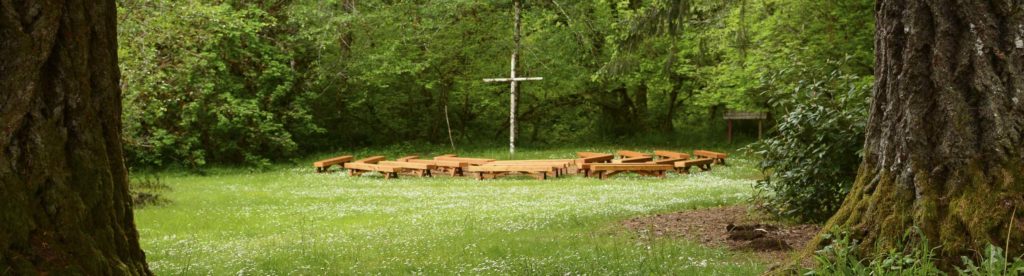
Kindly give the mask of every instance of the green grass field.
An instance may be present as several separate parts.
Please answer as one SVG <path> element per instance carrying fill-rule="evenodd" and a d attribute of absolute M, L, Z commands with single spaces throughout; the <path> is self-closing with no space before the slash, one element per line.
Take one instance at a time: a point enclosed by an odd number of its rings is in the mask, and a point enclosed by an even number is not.
<path fill-rule="evenodd" d="M 665 180 L 624 174 L 605 181 L 574 176 L 542 182 L 524 177 L 482 181 L 465 178 L 436 177 L 424 179 L 409 177 L 386 181 L 376 174 L 353 178 L 340 173 L 314 174 L 306 163 L 277 167 L 258 172 L 236 169 L 211 170 L 202 176 L 179 173 L 162 173 L 162 181 L 172 188 L 162 194 L 173 203 L 136 210 L 136 221 L 151 269 L 162 275 L 211 274 L 279 275 L 284 274 L 601 274 L 750 275 L 767 269 L 747 254 L 703 247 L 683 240 L 649 239 L 621 227 L 620 220 L 650 214 L 733 204 L 749 198 L 753 181 L 758 175 L 752 159 L 730 158 L 731 166 L 718 166 L 712 172 L 687 175 L 670 174 Z M 567 158 L 576 150 L 610 151 L 602 148 L 534 151 L 517 154 L 521 158 Z M 503 150 L 471 152 L 476 156 L 503 157 Z"/>

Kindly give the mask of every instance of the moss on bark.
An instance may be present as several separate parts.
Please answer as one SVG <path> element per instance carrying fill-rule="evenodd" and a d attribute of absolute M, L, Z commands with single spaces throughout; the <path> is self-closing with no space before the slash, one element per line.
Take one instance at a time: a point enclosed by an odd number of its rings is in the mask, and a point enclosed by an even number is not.
<path fill-rule="evenodd" d="M 0 7 L 0 92 L 0 229 L 0 274 L 26 275 L 41 274 L 101 275 L 150 274 L 135 229 L 121 144 L 121 106 L 116 38 L 116 10 L 114 1 L 69 0 L 65 1 L 6 1 Z"/>
<path fill-rule="evenodd" d="M 1009 2 L 895 0 L 876 3 L 876 81 L 866 134 L 865 155 L 856 182 L 841 208 L 826 224 L 823 233 L 846 231 L 861 242 L 860 253 L 866 257 L 886 251 L 903 249 L 900 238 L 916 226 L 931 245 L 940 247 L 937 252 L 947 270 L 958 263 L 961 256 L 977 256 L 987 244 L 1008 245 L 1009 254 L 1015 256 L 1024 253 L 1024 196 L 1024 76 L 1021 71 L 1024 61 L 1024 29 L 1024 8 Z M 820 237 L 801 253 L 805 257 L 828 242 Z M 1009 224 L 1014 215 L 1014 225 Z"/>

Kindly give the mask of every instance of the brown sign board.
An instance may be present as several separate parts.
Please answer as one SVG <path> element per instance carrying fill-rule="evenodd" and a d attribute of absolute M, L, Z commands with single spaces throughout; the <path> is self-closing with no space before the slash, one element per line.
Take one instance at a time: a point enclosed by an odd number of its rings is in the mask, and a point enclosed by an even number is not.
<path fill-rule="evenodd" d="M 727 120 L 763 120 L 767 118 L 767 112 L 752 112 L 730 111 L 726 111 L 723 117 Z"/>

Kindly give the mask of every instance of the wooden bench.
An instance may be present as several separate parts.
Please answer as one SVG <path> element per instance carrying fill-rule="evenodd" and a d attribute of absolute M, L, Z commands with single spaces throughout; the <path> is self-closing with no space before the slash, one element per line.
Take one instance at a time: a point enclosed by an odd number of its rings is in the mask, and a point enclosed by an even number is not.
<path fill-rule="evenodd" d="M 700 158 L 698 159 L 688 160 L 676 162 L 674 165 L 677 173 L 684 174 L 689 174 L 691 167 L 698 167 L 703 171 L 707 171 L 711 170 L 711 166 L 715 159 L 707 158 Z"/>
<path fill-rule="evenodd" d="M 610 162 L 614 159 L 614 155 L 610 154 L 597 153 L 589 152 L 578 152 L 577 156 L 581 157 L 577 160 L 577 167 L 578 173 L 582 173 L 584 177 L 588 177 L 590 170 L 590 165 L 598 163 L 605 163 Z"/>
<path fill-rule="evenodd" d="M 647 163 L 652 164 L 675 165 L 673 164 L 678 163 L 676 162 L 691 160 L 688 158 L 670 158 L 666 159 L 660 159 L 647 162 Z"/>
<path fill-rule="evenodd" d="M 618 151 L 617 152 L 621 159 L 629 158 L 648 157 L 652 157 L 651 155 L 644 153 L 634 151 L 624 150 L 620 150 Z"/>
<path fill-rule="evenodd" d="M 694 155 L 701 158 L 709 158 L 713 159 L 716 164 L 720 164 L 725 165 L 725 159 L 727 158 L 727 154 L 703 150 L 695 150 Z"/>
<path fill-rule="evenodd" d="M 641 156 L 637 157 L 623 158 L 621 159 L 613 160 L 612 163 L 618 163 L 616 164 L 627 163 L 643 163 L 648 162 L 653 160 L 653 156 Z"/>
<path fill-rule="evenodd" d="M 593 152 L 577 152 L 577 156 L 581 158 L 592 157 L 599 156 L 603 156 L 608 154 Z"/>
<path fill-rule="evenodd" d="M 666 171 L 674 169 L 672 165 L 648 164 L 592 164 L 590 167 L 592 174 L 596 174 L 601 179 L 606 179 L 617 174 L 624 172 L 633 172 L 642 175 L 653 176 L 661 178 L 665 177 Z"/>
<path fill-rule="evenodd" d="M 385 179 L 396 178 L 398 177 L 398 173 L 402 170 L 400 168 L 384 165 L 366 163 L 356 162 L 352 162 L 345 165 L 349 172 L 351 176 L 359 176 L 367 172 L 379 172 L 383 175 Z"/>
<path fill-rule="evenodd" d="M 466 162 L 455 161 L 435 160 L 412 159 L 405 162 L 425 164 L 434 166 L 434 170 L 447 174 L 451 176 L 463 176 L 463 170 L 470 165 Z"/>
<path fill-rule="evenodd" d="M 418 163 L 403 161 L 382 161 L 378 164 L 392 167 L 399 168 L 401 173 L 405 173 L 421 177 L 428 177 L 432 176 L 431 173 L 432 170 L 436 169 L 436 166 L 428 164 Z"/>
<path fill-rule="evenodd" d="M 599 154 L 595 155 L 583 156 L 577 159 L 577 164 L 592 163 L 604 163 L 609 162 L 614 159 L 614 155 L 610 154 Z"/>
<path fill-rule="evenodd" d="M 541 159 L 539 160 L 499 160 L 485 164 L 485 166 L 498 165 L 545 165 L 557 167 L 554 177 L 558 177 L 569 173 L 570 169 L 573 169 L 577 167 L 577 159 Z"/>
<path fill-rule="evenodd" d="M 396 159 L 396 161 L 402 162 L 406 162 L 406 161 L 414 159 L 418 159 L 420 157 L 417 155 L 409 155 L 411 156 L 406 156 L 399 158 Z"/>
<path fill-rule="evenodd" d="M 345 168 L 349 170 L 350 176 L 359 176 L 367 172 L 379 172 L 383 175 L 385 179 L 396 178 L 398 177 L 398 173 L 402 171 L 400 168 L 384 165 L 376 164 L 386 159 L 384 156 L 373 156 L 358 160 L 345 164 Z"/>
<path fill-rule="evenodd" d="M 654 152 L 657 157 L 665 159 L 690 159 L 690 155 L 686 153 L 677 152 L 664 150 L 655 150 Z"/>
<path fill-rule="evenodd" d="M 457 161 L 469 163 L 471 165 L 481 165 L 495 161 L 494 159 L 478 158 L 459 157 L 449 156 L 439 156 L 434 158 L 434 160 Z"/>
<path fill-rule="evenodd" d="M 558 168 L 554 166 L 542 165 L 485 165 L 481 166 L 469 166 L 466 171 L 475 174 L 477 180 L 491 179 L 517 172 L 529 175 L 541 180 L 547 179 L 547 177 L 553 175 Z"/>
<path fill-rule="evenodd" d="M 340 156 L 314 162 L 313 165 L 317 173 L 321 173 L 325 172 L 332 166 L 337 165 L 341 168 L 344 168 L 344 164 L 353 160 L 353 156 L 347 155 L 345 156 Z"/>

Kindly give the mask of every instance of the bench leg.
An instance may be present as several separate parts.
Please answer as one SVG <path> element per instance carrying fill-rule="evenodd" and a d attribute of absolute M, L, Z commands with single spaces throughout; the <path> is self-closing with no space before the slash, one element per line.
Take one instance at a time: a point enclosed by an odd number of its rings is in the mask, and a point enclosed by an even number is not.
<path fill-rule="evenodd" d="M 677 168 L 677 173 L 682 174 L 689 174 L 690 172 L 690 167 L 688 166 L 684 167 Z"/>
<path fill-rule="evenodd" d="M 476 179 L 478 180 L 482 180 L 484 179 L 483 172 L 477 172 L 476 175 Z"/>
<path fill-rule="evenodd" d="M 613 176 L 622 172 L 624 171 L 605 171 L 600 174 L 601 177 L 599 178 L 603 179 L 607 179 Z"/>

